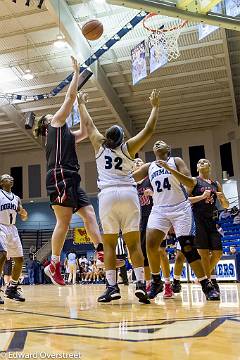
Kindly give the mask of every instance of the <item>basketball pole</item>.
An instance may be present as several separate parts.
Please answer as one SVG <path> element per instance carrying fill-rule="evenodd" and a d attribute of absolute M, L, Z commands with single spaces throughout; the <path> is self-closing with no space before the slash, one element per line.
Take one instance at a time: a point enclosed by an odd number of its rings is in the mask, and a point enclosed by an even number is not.
<path fill-rule="evenodd" d="M 145 0 L 124 0 L 126 1 L 118 0 L 106 0 L 110 4 L 121 6 L 142 10 L 149 12 L 155 12 L 161 15 L 166 16 L 187 20 L 198 23 L 203 23 L 220 27 L 227 29 L 233 30 L 240 31 L 240 19 L 233 17 L 225 15 L 213 13 L 205 14 L 196 13 L 185 10 L 180 9 L 176 7 L 175 3 L 168 2 Z"/>

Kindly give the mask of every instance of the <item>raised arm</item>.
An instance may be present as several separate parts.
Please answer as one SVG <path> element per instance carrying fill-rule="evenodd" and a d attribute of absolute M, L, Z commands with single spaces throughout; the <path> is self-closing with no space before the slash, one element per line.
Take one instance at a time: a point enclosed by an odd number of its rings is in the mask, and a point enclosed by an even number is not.
<path fill-rule="evenodd" d="M 78 130 L 71 132 L 75 135 L 76 143 L 82 142 L 81 141 L 88 137 L 88 133 L 87 128 L 85 122 L 81 120 L 81 116 L 80 119 L 80 121 L 79 130 Z M 80 102 L 78 98 L 77 100 L 78 104 L 78 109 L 80 115 Z M 80 95 L 81 97 L 81 94 Z"/>
<path fill-rule="evenodd" d="M 94 124 L 92 119 L 86 108 L 87 98 L 87 94 L 81 93 L 80 93 L 78 97 L 79 109 L 81 121 L 86 128 L 89 138 L 93 146 L 96 153 L 98 152 L 100 147 L 105 139 L 104 137 L 98 130 Z"/>
<path fill-rule="evenodd" d="M 77 91 L 79 78 L 79 66 L 76 59 L 75 58 L 71 56 L 72 62 L 73 71 L 74 71 L 71 83 L 70 84 L 63 104 L 53 117 L 51 124 L 52 126 L 56 127 L 60 127 L 64 125 L 68 116 L 70 115 L 73 106 L 77 95 Z"/>
<path fill-rule="evenodd" d="M 163 167 L 167 170 L 171 172 L 171 174 L 175 176 L 180 183 L 184 185 L 189 189 L 192 189 L 196 184 L 196 179 L 191 176 L 189 171 L 186 165 L 182 159 L 180 158 L 175 158 L 175 160 L 176 166 L 178 170 L 176 170 L 169 166 L 166 161 L 160 160 L 156 161 L 157 164 Z"/>
<path fill-rule="evenodd" d="M 227 198 L 225 196 L 223 192 L 222 187 L 220 184 L 220 183 L 217 182 L 218 187 L 217 191 L 218 190 L 216 194 L 217 194 L 217 197 L 222 207 L 227 209 L 229 206 L 229 202 Z"/>
<path fill-rule="evenodd" d="M 18 206 L 17 213 L 19 214 L 22 221 L 26 221 L 28 218 L 28 214 L 27 212 L 22 206 L 20 198 L 18 200 Z"/>
<path fill-rule="evenodd" d="M 133 177 L 136 182 L 138 182 L 145 178 L 147 175 L 148 177 L 148 170 L 151 163 L 147 163 L 143 165 L 142 166 L 132 173 Z"/>
<path fill-rule="evenodd" d="M 152 106 L 152 110 L 150 115 L 145 126 L 138 134 L 127 141 L 128 151 L 130 155 L 134 158 L 136 154 L 148 141 L 151 137 L 153 135 L 158 118 L 160 103 L 160 95 L 159 91 L 155 90 L 153 90 L 151 95 L 150 97 L 150 101 Z"/>

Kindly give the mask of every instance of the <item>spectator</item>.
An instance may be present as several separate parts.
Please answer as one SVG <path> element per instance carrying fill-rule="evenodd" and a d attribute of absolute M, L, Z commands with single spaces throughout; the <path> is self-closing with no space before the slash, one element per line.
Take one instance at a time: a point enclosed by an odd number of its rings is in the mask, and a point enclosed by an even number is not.
<path fill-rule="evenodd" d="M 231 217 L 231 215 L 229 211 L 227 210 L 229 209 L 223 209 L 225 210 L 221 212 L 219 216 L 219 221 L 221 221 L 226 219 L 230 217 Z"/>
<path fill-rule="evenodd" d="M 235 247 L 236 246 L 230 246 L 229 256 L 230 255 L 236 255 L 237 251 Z"/>
<path fill-rule="evenodd" d="M 27 270 L 28 274 L 29 282 L 30 285 L 35 285 L 34 280 L 34 258 L 32 253 L 30 253 L 29 256 L 29 258 L 26 263 Z"/>
<path fill-rule="evenodd" d="M 240 224 L 240 212 L 239 210 L 236 216 L 235 216 L 233 220 L 233 224 Z"/>
<path fill-rule="evenodd" d="M 79 260 L 80 264 L 81 263 L 83 262 L 87 264 L 88 262 L 88 260 L 85 255 L 81 255 L 80 259 Z"/>
<path fill-rule="evenodd" d="M 224 236 L 224 231 L 220 225 L 218 224 L 216 224 L 216 226 L 217 230 L 222 237 Z"/>

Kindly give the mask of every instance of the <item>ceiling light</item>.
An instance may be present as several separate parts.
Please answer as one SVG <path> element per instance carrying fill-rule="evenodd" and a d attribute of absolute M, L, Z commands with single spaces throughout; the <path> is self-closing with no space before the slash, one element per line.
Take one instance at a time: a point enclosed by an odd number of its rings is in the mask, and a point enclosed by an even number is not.
<path fill-rule="evenodd" d="M 32 73 L 30 69 L 26 69 L 23 75 L 22 74 L 22 79 L 27 80 L 32 80 L 34 78 L 34 74 Z"/>
<path fill-rule="evenodd" d="M 64 36 L 62 34 L 58 34 L 55 43 L 54 41 L 54 45 L 55 47 L 60 49 L 63 48 L 67 47 L 67 42 L 65 40 Z"/>

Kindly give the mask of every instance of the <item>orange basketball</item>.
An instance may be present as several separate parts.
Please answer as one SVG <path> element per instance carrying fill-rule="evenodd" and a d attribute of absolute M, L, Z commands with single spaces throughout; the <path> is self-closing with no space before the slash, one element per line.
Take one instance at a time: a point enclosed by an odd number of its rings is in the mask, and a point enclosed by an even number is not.
<path fill-rule="evenodd" d="M 91 20 L 85 23 L 82 28 L 82 33 L 86 39 L 91 40 L 96 40 L 100 38 L 103 33 L 103 25 L 100 21 L 95 19 L 96 20 Z"/>

